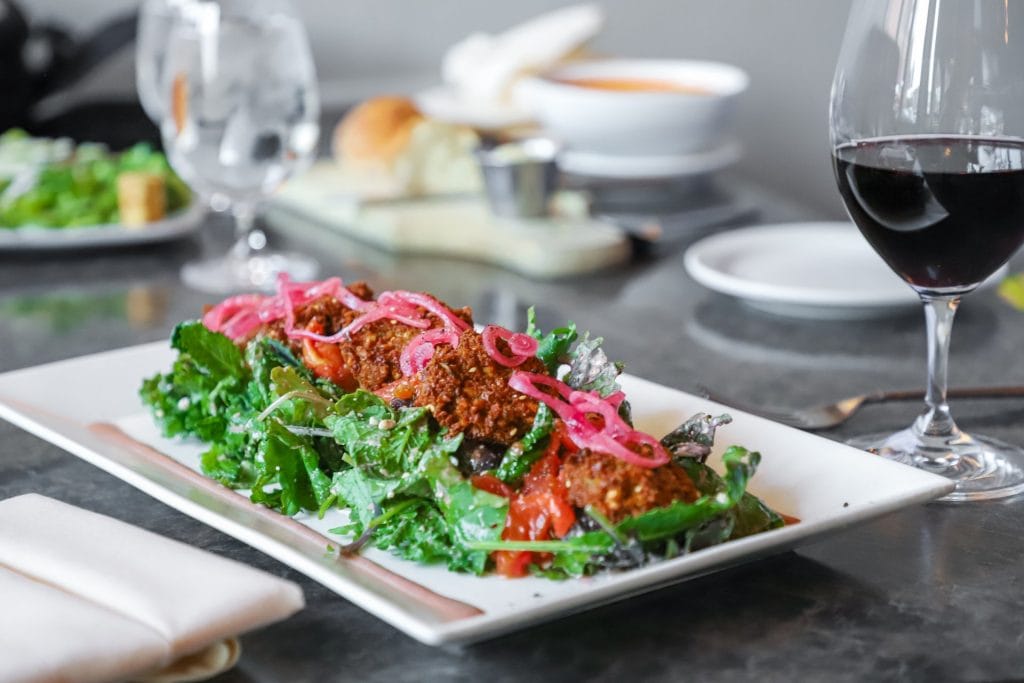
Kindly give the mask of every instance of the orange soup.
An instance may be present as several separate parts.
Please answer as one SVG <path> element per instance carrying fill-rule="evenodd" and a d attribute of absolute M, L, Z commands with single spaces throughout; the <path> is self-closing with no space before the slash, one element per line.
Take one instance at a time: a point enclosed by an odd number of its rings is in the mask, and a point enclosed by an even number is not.
<path fill-rule="evenodd" d="M 620 78 L 586 77 L 556 79 L 556 82 L 582 87 L 627 92 L 668 92 L 695 95 L 710 95 L 714 92 L 703 87 L 656 79 Z"/>

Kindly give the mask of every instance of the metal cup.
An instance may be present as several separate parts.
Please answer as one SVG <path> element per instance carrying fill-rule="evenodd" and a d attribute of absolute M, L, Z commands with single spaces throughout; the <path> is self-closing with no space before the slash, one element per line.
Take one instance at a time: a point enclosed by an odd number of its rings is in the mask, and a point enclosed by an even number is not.
<path fill-rule="evenodd" d="M 534 218 L 548 215 L 550 198 L 556 187 L 558 173 L 556 159 L 559 147 L 550 140 L 541 137 L 503 144 L 489 149 L 479 148 L 476 154 L 482 170 L 488 199 L 493 213 L 498 216 L 516 218 Z"/>

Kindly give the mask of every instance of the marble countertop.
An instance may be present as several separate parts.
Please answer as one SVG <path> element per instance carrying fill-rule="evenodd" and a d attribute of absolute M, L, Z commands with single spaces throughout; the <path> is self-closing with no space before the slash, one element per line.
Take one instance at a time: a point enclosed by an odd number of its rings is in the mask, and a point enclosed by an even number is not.
<path fill-rule="evenodd" d="M 669 681 L 684 680 L 992 680 L 1024 677 L 1024 498 L 961 506 L 931 504 L 899 512 L 806 547 L 462 649 L 425 647 L 276 561 L 145 496 L 131 487 L 7 423 L 0 423 L 0 498 L 34 491 L 121 519 L 300 582 L 309 606 L 293 619 L 246 636 L 242 661 L 216 681 L 362 681 L 505 680 Z M 527 305 L 536 303 L 542 328 L 569 319 L 606 337 L 606 349 L 625 360 L 631 373 L 686 390 L 702 383 L 762 404 L 797 406 L 876 389 L 922 386 L 926 347 L 920 312 L 860 322 L 792 320 L 761 313 L 695 285 L 683 269 L 680 246 L 653 249 L 616 272 L 542 283 L 482 265 L 431 258 L 390 256 L 311 227 L 307 233 L 274 236 L 278 242 L 317 254 L 326 272 L 369 281 L 377 288 L 429 289 L 454 305 L 472 305 L 477 319 L 520 325 Z M 186 288 L 177 280 L 180 265 L 203 249 L 218 249 L 229 229 L 221 219 L 211 218 L 203 239 L 141 249 L 61 254 L 0 253 L 0 372 L 167 337 L 177 320 L 194 316 L 212 297 Z M 1024 364 L 1018 362 L 1024 333 L 1024 313 L 1015 312 L 987 291 L 966 299 L 953 333 L 950 382 L 963 385 L 1024 384 Z M 1024 400 L 966 402 L 953 406 L 962 426 L 1024 444 Z M 919 409 L 913 403 L 870 406 L 841 429 L 823 433 L 830 438 L 905 427 Z M 734 179 L 737 194 L 757 208 L 761 222 L 816 217 L 797 206 Z"/>

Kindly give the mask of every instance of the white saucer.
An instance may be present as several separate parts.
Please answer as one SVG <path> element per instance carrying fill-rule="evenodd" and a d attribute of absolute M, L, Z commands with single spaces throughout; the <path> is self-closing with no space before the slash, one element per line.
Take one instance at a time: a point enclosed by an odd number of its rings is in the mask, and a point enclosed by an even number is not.
<path fill-rule="evenodd" d="M 852 224 L 841 222 L 819 222 L 759 226 L 733 230 L 706 238 L 692 245 L 684 256 L 684 266 L 693 279 L 712 290 L 739 298 L 749 305 L 770 312 L 793 317 L 819 319 L 860 319 L 885 315 L 919 305 L 919 299 L 912 289 L 883 262 Z M 1005 265 L 979 287 L 995 286 L 1006 273 Z"/>
<path fill-rule="evenodd" d="M 615 155 L 567 149 L 559 155 L 558 164 L 562 171 L 578 175 L 599 178 L 622 179 L 664 179 L 706 174 L 718 171 L 735 163 L 742 155 L 742 147 L 738 141 L 732 140 L 714 149 L 699 153 L 665 156 L 637 156 Z"/>

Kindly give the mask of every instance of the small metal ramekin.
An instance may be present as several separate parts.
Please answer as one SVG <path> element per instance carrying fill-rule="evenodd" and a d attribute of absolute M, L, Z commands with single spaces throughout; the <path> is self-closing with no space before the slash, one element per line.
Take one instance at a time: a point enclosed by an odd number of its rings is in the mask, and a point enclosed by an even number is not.
<path fill-rule="evenodd" d="M 533 218 L 549 215 L 549 201 L 557 185 L 558 171 L 556 160 L 559 147 L 554 141 L 543 138 L 531 138 L 525 140 L 506 143 L 488 149 L 478 148 L 476 155 L 482 170 L 489 203 L 494 214 L 503 217 Z"/>

